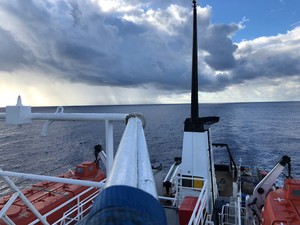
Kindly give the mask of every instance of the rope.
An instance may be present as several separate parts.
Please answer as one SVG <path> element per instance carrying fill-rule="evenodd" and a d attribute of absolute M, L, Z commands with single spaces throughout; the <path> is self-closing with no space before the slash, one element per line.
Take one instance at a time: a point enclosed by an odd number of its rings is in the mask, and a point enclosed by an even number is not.
<path fill-rule="evenodd" d="M 126 119 L 125 120 L 127 125 L 129 119 L 131 118 L 135 118 L 136 117 L 140 119 L 142 123 L 143 128 L 147 127 L 146 126 L 146 120 L 145 118 L 142 114 L 134 112 L 126 116 Z"/>

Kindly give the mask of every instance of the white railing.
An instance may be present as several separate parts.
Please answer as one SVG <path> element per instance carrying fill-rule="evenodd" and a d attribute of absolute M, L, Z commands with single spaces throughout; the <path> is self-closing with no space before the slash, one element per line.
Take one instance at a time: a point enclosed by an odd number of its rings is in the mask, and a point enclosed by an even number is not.
<path fill-rule="evenodd" d="M 225 225 L 239 225 L 243 224 L 244 225 L 256 225 L 255 220 L 253 220 L 247 216 L 247 210 L 245 207 L 241 207 L 239 204 L 241 203 L 238 201 L 233 203 L 235 204 L 234 205 L 230 205 L 228 204 L 223 206 L 222 209 L 221 213 L 219 214 L 219 218 L 220 224 Z"/>
<path fill-rule="evenodd" d="M 173 183 L 173 179 L 177 176 L 178 171 L 180 167 L 179 167 L 178 163 L 175 162 L 171 167 L 168 172 L 164 180 L 162 181 L 165 182 L 170 181 L 168 182 Z"/>
<path fill-rule="evenodd" d="M 55 224 L 70 224 L 65 222 L 70 216 L 72 214 L 77 211 L 76 215 L 71 221 L 78 220 L 82 219 L 84 214 L 89 210 L 90 206 L 85 209 L 83 208 L 88 204 L 92 204 L 93 199 L 97 196 L 101 189 L 95 190 L 95 187 L 101 188 L 104 187 L 106 179 L 100 182 L 95 182 L 65 178 L 35 175 L 30 174 L 27 177 L 26 174 L 6 171 L 2 171 L 0 168 L 0 175 L 12 190 L 15 192 L 9 200 L 1 210 L 0 213 L 0 218 L 8 224 L 15 224 L 7 217 L 6 212 L 16 199 L 19 197 L 38 219 L 29 224 L 32 225 L 42 222 L 42 224 L 50 224 L 47 222 L 47 218 L 65 206 L 71 203 L 73 204 L 76 203 L 73 207 L 71 211 L 66 212 Z M 34 206 L 8 176 L 14 176 L 18 174 L 20 178 L 21 177 L 31 179 L 36 179 L 44 181 L 50 181 L 60 183 L 65 183 L 78 185 L 85 186 L 90 186 L 89 188 L 70 199 L 64 203 L 43 215 L 38 212 Z M 93 190 L 94 189 L 93 193 L 83 199 L 80 199 L 87 193 Z"/>
<path fill-rule="evenodd" d="M 93 191 L 94 187 L 91 187 L 70 199 L 64 203 L 45 214 L 42 217 L 46 219 L 59 210 L 67 205 L 76 203 L 73 207 L 66 211 L 60 219 L 53 223 L 53 225 L 57 224 L 66 225 L 71 223 L 75 221 L 80 221 L 89 210 L 92 206 L 93 201 L 97 196 L 102 189 L 98 189 L 96 190 L 88 196 L 83 199 L 81 199 L 85 194 L 91 191 Z M 28 225 L 31 225 L 38 224 L 40 221 L 37 219 L 35 220 Z"/>
<path fill-rule="evenodd" d="M 18 172 L 4 171 L 0 169 L 0 177 L 8 177 L 8 176 L 21 178 L 24 179 L 37 180 L 42 181 L 46 181 L 60 183 L 70 184 L 84 186 L 100 188 L 102 188 L 104 187 L 104 183 L 103 182 L 99 182 L 86 180 L 80 180 L 68 178 L 55 177 L 51 176 L 41 175 L 32 174 L 22 173 Z M 11 186 L 7 181 L 5 182 L 10 186 Z"/>
<path fill-rule="evenodd" d="M 181 177 L 178 179 L 190 179 L 194 184 L 194 181 L 198 181 L 203 182 L 203 184 L 202 188 L 185 187 L 183 186 L 179 187 L 179 193 L 183 193 L 186 192 L 190 195 L 193 193 L 199 193 L 197 201 L 190 219 L 188 225 L 200 225 L 204 224 L 206 217 L 206 213 L 205 208 L 207 207 L 208 197 L 209 194 L 207 184 L 207 180 L 202 179 L 198 178 L 193 178 Z"/>
<path fill-rule="evenodd" d="M 197 201 L 190 219 L 188 225 L 194 225 L 205 224 L 203 223 L 209 224 L 207 221 L 207 214 L 205 210 L 207 206 L 208 198 L 209 193 L 208 190 L 207 180 L 199 178 L 198 178 L 175 176 L 174 179 L 175 189 L 177 190 L 174 197 L 169 197 L 159 196 L 160 201 L 161 200 L 167 200 L 172 202 L 172 206 L 174 207 L 178 207 L 179 208 L 182 202 L 186 196 L 192 196 L 197 197 Z M 193 183 L 196 181 L 204 183 L 202 184 L 204 185 L 200 188 L 182 186 L 182 179 L 189 180 Z"/>
<path fill-rule="evenodd" d="M 20 190 L 11 179 L 7 176 L 1 175 L 1 176 L 6 183 L 8 184 L 11 189 L 15 191 L 15 192 L 10 199 L 1 210 L 0 213 L 0 219 L 1 219 L 7 224 L 14 224 L 14 223 L 6 214 L 6 212 L 16 199 L 19 197 L 34 215 L 40 220 L 42 224 L 47 225 L 49 224 L 42 216 L 40 213 Z M 1 168 L 0 170 L 1 172 Z"/>

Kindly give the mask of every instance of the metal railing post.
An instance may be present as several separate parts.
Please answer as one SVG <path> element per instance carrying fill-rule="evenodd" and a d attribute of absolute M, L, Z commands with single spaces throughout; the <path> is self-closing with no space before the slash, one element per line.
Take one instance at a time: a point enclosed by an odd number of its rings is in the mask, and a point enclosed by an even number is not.
<path fill-rule="evenodd" d="M 107 120 L 105 120 L 105 124 L 106 138 L 106 176 L 108 177 L 112 168 L 114 158 L 114 154 L 113 137 L 113 124 L 111 121 Z"/>

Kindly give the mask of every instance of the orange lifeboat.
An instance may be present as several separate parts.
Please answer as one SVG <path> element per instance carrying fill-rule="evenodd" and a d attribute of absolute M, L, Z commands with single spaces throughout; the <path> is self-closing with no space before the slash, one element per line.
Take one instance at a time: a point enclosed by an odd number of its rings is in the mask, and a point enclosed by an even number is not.
<path fill-rule="evenodd" d="M 63 204 L 72 198 L 87 190 L 89 187 L 77 185 L 43 181 L 33 185 L 30 189 L 26 189 L 22 191 L 23 193 L 41 215 L 45 215 L 47 213 Z M 68 178 L 80 180 L 100 181 L 106 178 L 105 173 L 97 168 L 99 167 L 93 162 L 84 162 L 76 167 L 75 173 L 70 171 L 59 176 L 62 178 Z M 31 223 L 32 221 L 36 220 L 36 216 L 31 211 L 24 203 L 21 199 L 17 198 L 6 212 L 6 215 L 16 224 L 22 225 Z M 60 219 L 65 212 L 77 204 L 77 200 L 74 200 L 51 214 L 47 218 L 47 222 L 51 224 Z M 97 187 L 92 189 L 81 195 L 79 200 L 82 200 L 99 191 Z M 11 194 L 0 199 L 0 211 L 12 196 Z M 92 203 L 91 202 L 83 206 L 86 210 Z M 4 221 L 0 221 L 0 225 L 5 224 Z"/>
<path fill-rule="evenodd" d="M 275 191 L 268 193 L 262 213 L 262 224 L 265 225 L 299 225 L 300 223 L 300 180 L 292 179 L 286 179 L 284 182 L 284 187 Z"/>

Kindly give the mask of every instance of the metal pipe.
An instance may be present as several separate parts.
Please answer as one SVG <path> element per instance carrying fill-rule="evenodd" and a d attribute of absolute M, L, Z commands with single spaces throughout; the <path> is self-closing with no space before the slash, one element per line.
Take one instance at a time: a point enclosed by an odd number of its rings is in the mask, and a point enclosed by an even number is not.
<path fill-rule="evenodd" d="M 0 212 L 0 218 L 4 217 L 3 216 L 16 199 L 19 197 L 19 193 L 16 192 L 3 207 Z"/>
<path fill-rule="evenodd" d="M 106 120 L 105 123 L 106 141 L 106 176 L 108 177 L 112 168 L 114 157 L 114 152 L 113 135 L 113 123 L 110 121 Z"/>
<path fill-rule="evenodd" d="M 146 142 L 143 127 L 142 121 L 137 117 L 130 117 L 127 124 L 115 157 L 113 167 L 110 175 L 106 184 L 106 187 L 117 185 L 125 185 L 138 188 L 148 193 L 157 198 L 157 195 L 155 183 L 152 171 Z"/>
<path fill-rule="evenodd" d="M 110 175 L 106 183 L 106 187 L 118 185 L 125 185 L 133 187 L 137 187 L 137 121 L 140 119 L 133 117 L 129 119 L 118 148 L 111 171 Z"/>
<path fill-rule="evenodd" d="M 104 183 L 102 180 L 101 182 L 87 181 L 73 179 L 67 178 L 54 177 L 42 175 L 29 174 L 16 172 L 4 171 L 3 172 L 0 168 L 0 176 L 4 178 L 6 176 L 10 176 L 17 177 L 25 179 L 30 179 L 43 181 L 47 181 L 61 183 L 71 184 L 85 186 L 100 188 L 102 188 L 104 187 Z"/>
<path fill-rule="evenodd" d="M 32 113 L 28 116 L 33 120 L 49 120 L 66 121 L 70 120 L 85 121 L 106 120 L 115 121 L 124 121 L 126 117 L 129 114 L 113 113 Z"/>
<path fill-rule="evenodd" d="M 142 123 L 139 119 L 137 122 L 138 127 L 137 131 L 138 139 L 138 188 L 150 194 L 154 197 L 157 198 L 157 193 L 154 179 L 150 161 L 146 142 L 144 132 L 142 125 Z"/>

